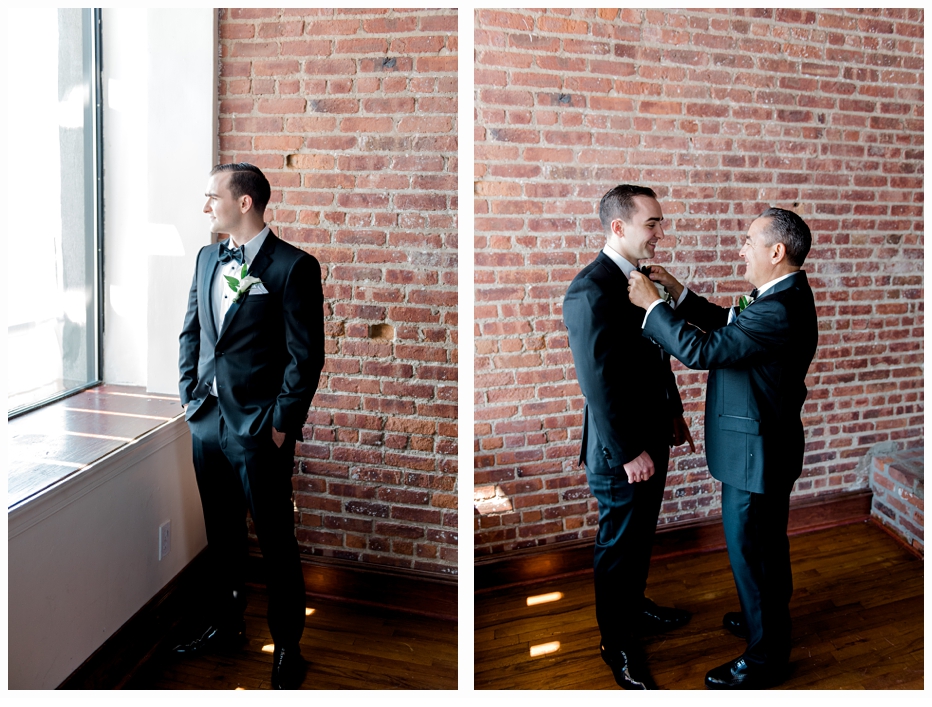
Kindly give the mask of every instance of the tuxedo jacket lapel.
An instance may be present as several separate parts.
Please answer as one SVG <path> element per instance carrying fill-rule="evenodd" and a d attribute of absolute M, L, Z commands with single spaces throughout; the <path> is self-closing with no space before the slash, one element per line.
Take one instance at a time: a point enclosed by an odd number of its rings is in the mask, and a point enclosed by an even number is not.
<path fill-rule="evenodd" d="M 218 337 L 212 302 L 213 296 L 213 285 L 216 273 L 219 266 L 219 242 L 209 252 L 208 261 L 205 265 L 199 285 L 200 291 L 204 295 L 199 298 L 203 308 L 201 319 L 202 325 L 208 332 L 211 338 L 216 341 Z"/>
<path fill-rule="evenodd" d="M 252 276 L 261 278 L 261 276 L 271 264 L 273 260 L 272 255 L 274 251 L 277 238 L 270 232 L 248 270 L 248 274 Z M 231 305 L 224 318 L 222 326 L 217 339 L 219 344 L 219 341 L 229 329 L 237 314 L 242 304 L 249 295 L 251 290 L 243 294 Z"/>

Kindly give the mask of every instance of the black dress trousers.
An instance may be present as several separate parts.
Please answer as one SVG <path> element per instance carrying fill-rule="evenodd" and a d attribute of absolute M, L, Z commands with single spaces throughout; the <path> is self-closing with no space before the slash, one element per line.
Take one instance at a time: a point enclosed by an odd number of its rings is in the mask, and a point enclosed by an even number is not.
<path fill-rule="evenodd" d="M 748 644 L 744 654 L 746 662 L 777 668 L 788 664 L 791 647 L 791 623 L 789 605 L 793 590 L 788 537 L 789 492 L 754 493 L 723 483 L 722 488 L 723 527 L 726 537 L 729 558 L 743 614 L 748 631 Z"/>
<path fill-rule="evenodd" d="M 654 463 L 655 473 L 646 481 L 629 483 L 623 468 L 618 468 L 619 473 L 595 473 L 608 470 L 587 462 L 586 469 L 590 490 L 598 501 L 599 527 L 595 545 L 594 562 L 596 613 L 603 645 L 611 650 L 623 647 L 632 636 L 636 616 L 642 610 L 654 537 L 665 485 L 670 448 L 664 443 L 655 443 L 646 450 Z"/>
<path fill-rule="evenodd" d="M 295 439 L 289 435 L 279 449 L 270 436 L 255 448 L 243 448 L 227 433 L 217 400 L 212 394 L 204 403 L 196 418 L 190 421 L 195 471 L 205 520 L 211 569 L 211 586 L 207 593 L 207 614 L 215 625 L 226 625 L 241 618 L 245 607 L 245 568 L 247 557 L 247 538 L 246 511 L 250 512 L 262 553 L 269 598 L 268 621 L 273 640 L 277 646 L 297 645 L 303 632 L 305 620 L 305 586 L 298 545 L 294 532 L 294 516 L 291 479 L 294 461 Z"/>

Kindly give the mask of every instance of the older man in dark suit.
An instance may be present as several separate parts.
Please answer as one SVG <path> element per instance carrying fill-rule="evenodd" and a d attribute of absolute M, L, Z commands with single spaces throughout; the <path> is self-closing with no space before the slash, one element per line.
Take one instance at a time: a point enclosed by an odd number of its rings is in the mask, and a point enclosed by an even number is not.
<path fill-rule="evenodd" d="M 723 522 L 729 555 L 742 612 L 725 614 L 723 625 L 748 641 L 743 655 L 707 673 L 706 686 L 715 689 L 751 689 L 772 686 L 784 680 L 791 648 L 789 603 L 793 589 L 787 533 L 790 491 L 801 473 L 805 440 L 800 414 L 807 392 L 804 380 L 816 350 L 818 333 L 814 298 L 802 266 L 811 246 L 810 229 L 796 213 L 772 207 L 751 223 L 741 254 L 746 263 L 745 277 L 756 289 L 732 308 L 719 307 L 689 291 L 660 266 L 653 266 L 650 277 L 682 300 L 675 312 L 660 302 L 654 283 L 638 273 L 629 281 L 629 301 L 646 311 L 644 333 L 691 369 L 709 369 L 705 415 L 706 454 L 711 475 L 722 483 Z"/>
<path fill-rule="evenodd" d="M 655 689 L 639 644 L 639 634 L 670 631 L 690 621 L 688 610 L 658 606 L 644 596 L 652 545 L 665 485 L 670 446 L 692 441 L 682 415 L 683 410 L 667 353 L 641 335 L 643 312 L 627 301 L 627 282 L 641 260 L 653 257 L 658 242 L 663 236 L 663 213 L 652 189 L 622 184 L 603 195 L 598 213 L 608 242 L 597 258 L 576 276 L 565 295 L 563 314 L 580 387 L 585 399 L 580 463 L 584 463 L 590 490 L 598 501 L 599 521 L 594 560 L 596 614 L 601 636 L 601 654 L 619 685 L 627 689 Z"/>
<path fill-rule="evenodd" d="M 296 440 L 300 438 L 324 362 L 323 305 L 320 265 L 314 257 L 278 239 L 263 221 L 271 189 L 260 169 L 246 163 L 215 166 L 208 183 L 204 212 L 209 215 L 212 233 L 228 234 L 230 239 L 200 249 L 180 341 L 180 395 L 192 435 L 195 471 L 204 513 L 211 567 L 206 627 L 174 650 L 185 655 L 242 638 L 244 632 L 246 540 L 245 513 L 249 510 L 264 559 L 269 593 L 268 621 L 274 643 L 272 688 L 298 687 L 305 671 L 299 645 L 305 622 L 305 587 L 294 526 L 291 478 Z"/>

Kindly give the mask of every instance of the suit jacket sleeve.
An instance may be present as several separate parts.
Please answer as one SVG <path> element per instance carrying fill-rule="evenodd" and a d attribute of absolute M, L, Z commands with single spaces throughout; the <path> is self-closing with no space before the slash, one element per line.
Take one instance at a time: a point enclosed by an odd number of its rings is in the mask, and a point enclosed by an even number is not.
<path fill-rule="evenodd" d="M 772 355 L 778 347 L 786 345 L 789 340 L 788 318 L 785 306 L 778 298 L 770 297 L 753 303 L 731 325 L 721 326 L 711 331 L 703 331 L 689 323 L 680 314 L 662 306 L 655 307 L 647 318 L 643 333 L 657 341 L 670 353 L 691 369 L 706 370 L 727 368 L 740 365 L 752 365 L 759 357 Z"/>
<path fill-rule="evenodd" d="M 676 313 L 691 323 L 707 332 L 713 331 L 727 324 L 729 309 L 714 304 L 689 289 L 685 298 L 676 309 Z"/>
<path fill-rule="evenodd" d="M 180 348 L 179 361 L 180 379 L 179 384 L 181 405 L 187 405 L 193 398 L 198 381 L 198 370 L 200 335 L 200 328 L 198 310 L 198 269 L 196 265 L 183 326 L 180 336 Z"/>
<path fill-rule="evenodd" d="M 632 424 L 631 412 L 633 401 L 629 399 L 623 377 L 627 368 L 619 363 L 625 360 L 624 342 L 617 337 L 617 327 L 610 325 L 617 316 L 617 304 L 613 307 L 596 284 L 589 280 L 573 282 L 564 301 L 564 319 L 567 325 L 578 381 L 594 419 L 599 421 L 598 428 L 600 439 L 607 446 L 614 464 L 620 466 L 633 460 L 645 450 L 639 424 Z"/>
<path fill-rule="evenodd" d="M 282 388 L 277 398 L 273 412 L 273 424 L 276 429 L 301 437 L 301 429 L 306 419 L 308 410 L 317 388 L 324 363 L 324 344 L 323 299 L 319 262 L 312 256 L 306 254 L 296 260 L 287 277 L 283 292 L 282 301 L 288 361 L 284 373 Z"/>

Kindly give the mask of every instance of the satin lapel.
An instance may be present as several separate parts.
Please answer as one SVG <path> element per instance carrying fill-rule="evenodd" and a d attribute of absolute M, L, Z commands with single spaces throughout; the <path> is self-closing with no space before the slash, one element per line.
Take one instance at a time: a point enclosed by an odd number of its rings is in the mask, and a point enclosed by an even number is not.
<path fill-rule="evenodd" d="M 248 271 L 248 274 L 261 279 L 261 276 L 272 262 L 272 254 L 275 248 L 277 238 L 270 232 L 258 253 L 256 255 Z M 248 291 L 235 302 L 231 305 L 224 318 L 220 333 L 218 339 L 222 338 L 231 325 L 241 305 L 249 295 L 251 291 Z"/>
<path fill-rule="evenodd" d="M 763 296 L 757 298 L 748 306 L 752 306 L 759 301 L 782 291 L 797 287 L 808 286 L 808 280 L 805 271 L 799 270 L 792 275 L 786 278 L 771 288 L 767 290 Z"/>
<path fill-rule="evenodd" d="M 212 300 L 213 296 L 213 284 L 216 273 L 219 266 L 219 243 L 212 248 L 208 257 L 208 261 L 205 265 L 201 281 L 199 284 L 200 292 L 206 293 L 206 297 L 201 297 L 200 301 L 206 304 L 206 312 L 201 312 L 201 321 L 206 323 L 207 330 L 215 341 L 218 336 L 215 319 Z"/>

